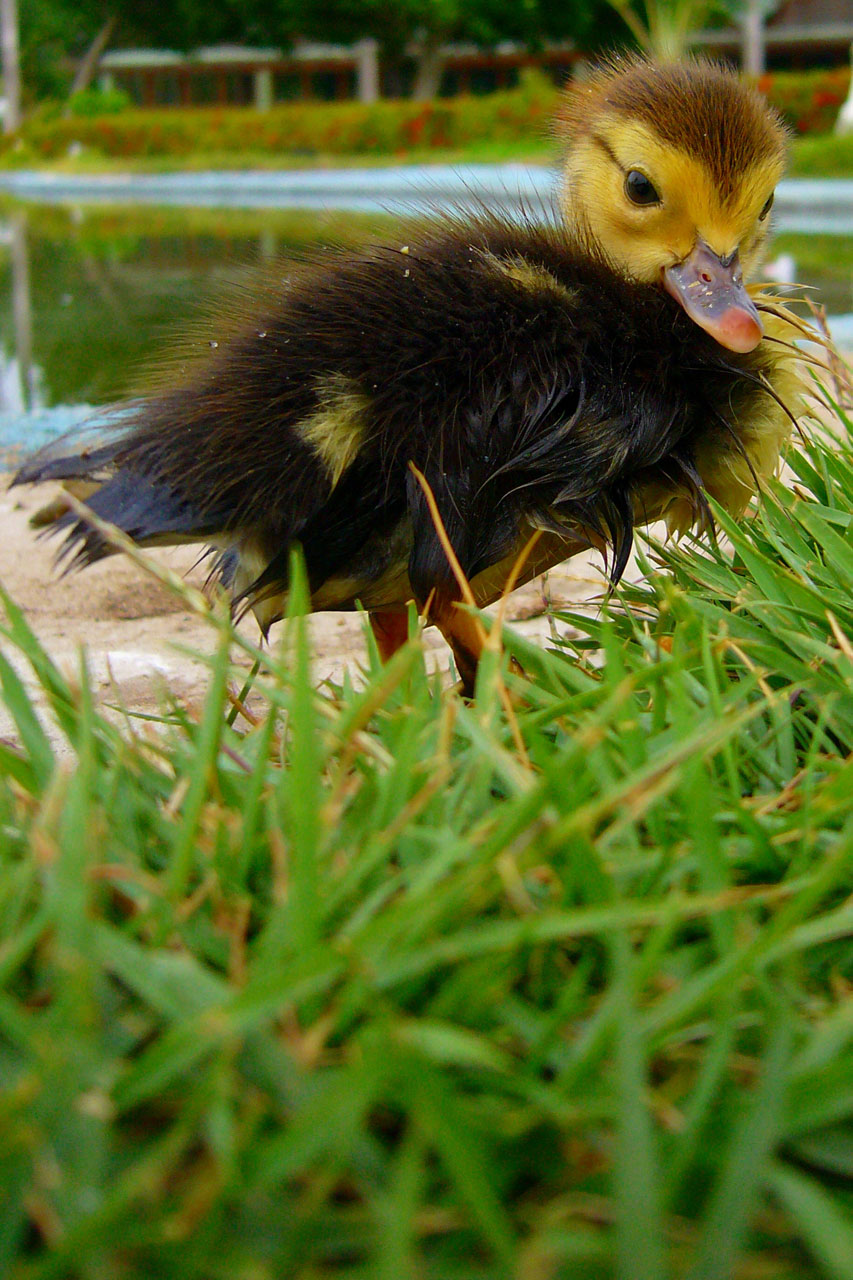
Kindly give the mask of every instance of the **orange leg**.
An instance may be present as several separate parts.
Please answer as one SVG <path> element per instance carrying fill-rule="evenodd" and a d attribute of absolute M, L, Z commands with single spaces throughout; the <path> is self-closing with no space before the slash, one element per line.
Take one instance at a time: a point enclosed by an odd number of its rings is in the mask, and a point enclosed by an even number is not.
<path fill-rule="evenodd" d="M 408 640 L 408 612 L 393 610 L 369 611 L 369 620 L 382 661 L 387 662 Z"/>
<path fill-rule="evenodd" d="M 486 638 L 482 624 L 464 608 L 457 607 L 457 601 L 435 596 L 430 604 L 428 621 L 438 627 L 452 651 L 465 696 L 474 697 L 477 669 Z M 369 612 L 369 619 L 382 662 L 388 661 L 408 639 L 408 614 L 401 611 L 383 610 Z M 517 674 L 524 674 L 518 663 L 513 658 L 510 668 Z"/>
<path fill-rule="evenodd" d="M 433 600 L 428 620 L 437 626 L 452 650 L 465 695 L 473 698 L 478 663 L 483 650 L 486 637 L 482 624 L 464 608 L 457 607 L 457 602 L 438 597 Z"/>
<path fill-rule="evenodd" d="M 430 610 L 429 620 L 437 626 L 452 650 L 462 686 L 463 695 L 472 699 L 474 694 L 478 664 L 487 638 L 481 622 L 464 608 L 457 607 L 456 602 L 436 600 Z M 524 670 L 514 657 L 510 659 L 510 671 L 517 675 L 524 676 Z"/>

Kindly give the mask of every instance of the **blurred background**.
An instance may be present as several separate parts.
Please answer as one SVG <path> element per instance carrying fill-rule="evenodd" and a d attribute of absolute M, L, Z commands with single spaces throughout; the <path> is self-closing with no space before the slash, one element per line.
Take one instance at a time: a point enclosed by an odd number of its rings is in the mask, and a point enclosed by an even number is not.
<path fill-rule="evenodd" d="M 138 389 L 151 360 L 198 330 L 199 316 L 215 315 L 214 299 L 245 270 L 275 270 L 282 257 L 328 241 L 355 243 L 401 211 L 437 209 L 474 191 L 500 206 L 548 195 L 555 147 L 548 132 L 561 85 L 608 49 L 641 47 L 666 58 L 702 51 L 740 66 L 780 109 L 793 134 L 793 178 L 780 189 L 768 277 L 814 285 L 842 345 L 853 345 L 853 110 L 849 96 L 853 0 L 646 0 L 222 0 L 174 0 L 0 0 L 4 76 L 0 149 L 0 445 L 36 444 L 91 409 Z"/>

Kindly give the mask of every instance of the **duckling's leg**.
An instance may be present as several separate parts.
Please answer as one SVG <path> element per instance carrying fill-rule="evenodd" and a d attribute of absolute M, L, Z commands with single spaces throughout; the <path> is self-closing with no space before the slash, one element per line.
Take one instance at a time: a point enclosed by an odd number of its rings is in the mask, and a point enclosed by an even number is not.
<path fill-rule="evenodd" d="M 370 611 L 368 615 L 370 624 L 382 661 L 387 662 L 408 640 L 408 611 L 392 610 L 382 610 L 380 611 Z"/>
<path fill-rule="evenodd" d="M 452 650 L 465 696 L 473 696 L 478 661 L 483 647 L 483 633 L 473 617 L 449 599 L 439 606 L 433 602 L 428 611 L 429 622 L 437 626 Z M 387 662 L 408 640 L 408 613 L 397 610 L 369 611 L 369 621 L 382 661 Z"/>
<path fill-rule="evenodd" d="M 464 696 L 474 697 L 477 669 L 484 646 L 486 635 L 481 622 L 457 601 L 437 595 L 433 598 L 429 611 L 429 621 L 438 627 L 452 651 L 461 682 Z"/>

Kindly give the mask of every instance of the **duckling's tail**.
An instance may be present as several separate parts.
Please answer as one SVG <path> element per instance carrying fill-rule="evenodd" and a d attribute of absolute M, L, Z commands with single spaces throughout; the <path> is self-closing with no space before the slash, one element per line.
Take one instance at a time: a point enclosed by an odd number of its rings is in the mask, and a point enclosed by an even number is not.
<path fill-rule="evenodd" d="M 193 506 L 164 483 L 121 461 L 126 439 L 123 430 L 105 438 L 102 430 L 95 435 L 91 428 L 62 438 L 44 447 L 24 463 L 12 479 L 11 485 L 61 481 L 74 496 L 82 496 L 93 515 L 121 530 L 141 546 L 164 545 L 199 540 L 211 531 Z M 49 504 L 48 512 L 56 510 L 55 518 L 34 516 L 34 522 L 66 536 L 58 557 L 67 570 L 84 567 L 110 554 L 114 549 L 107 538 L 84 518 L 61 502 Z"/>
<path fill-rule="evenodd" d="M 11 480 L 11 486 L 49 481 L 86 480 L 105 479 L 109 473 L 120 446 L 120 437 L 105 439 L 102 432 L 95 433 L 90 429 L 84 429 L 61 437 L 40 449 L 23 463 Z"/>

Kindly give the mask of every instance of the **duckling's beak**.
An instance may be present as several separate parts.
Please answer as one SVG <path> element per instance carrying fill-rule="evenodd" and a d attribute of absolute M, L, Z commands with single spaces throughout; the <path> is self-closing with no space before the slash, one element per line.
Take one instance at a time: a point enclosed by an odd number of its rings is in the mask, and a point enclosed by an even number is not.
<path fill-rule="evenodd" d="M 763 330 L 757 309 L 746 291 L 737 251 L 724 258 L 718 256 L 703 240 L 698 240 L 694 249 L 683 261 L 664 270 L 664 286 L 698 325 L 726 348 L 743 353 L 753 350 L 762 339 Z"/>

